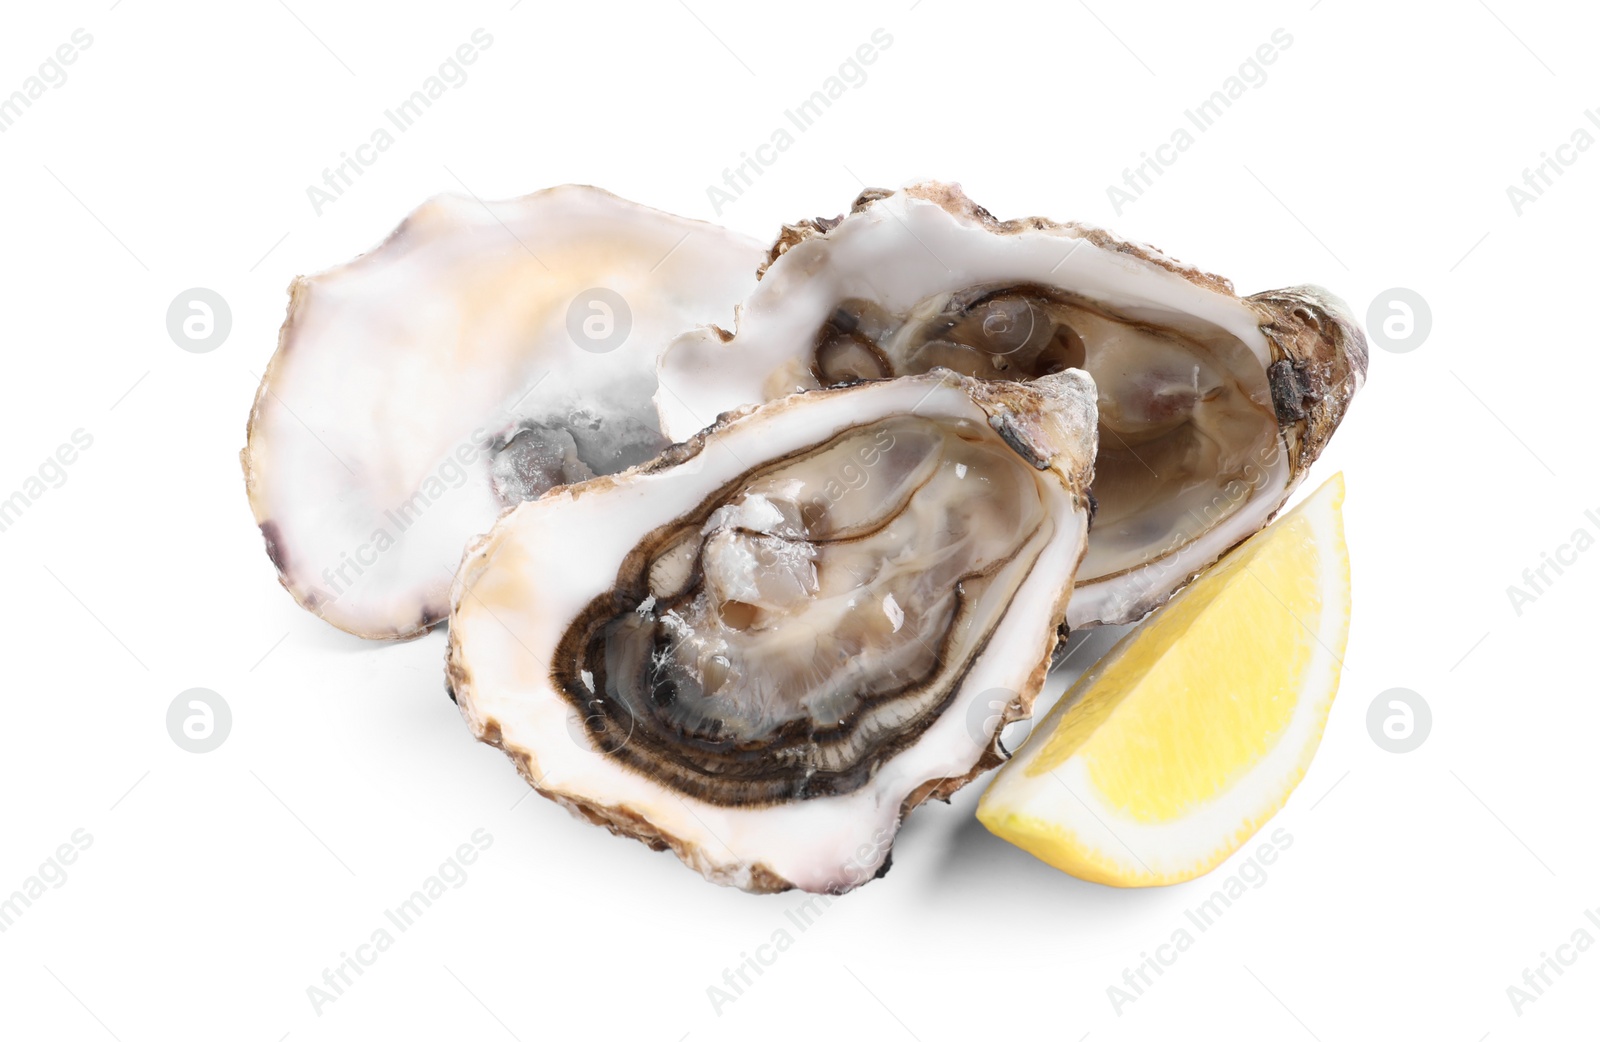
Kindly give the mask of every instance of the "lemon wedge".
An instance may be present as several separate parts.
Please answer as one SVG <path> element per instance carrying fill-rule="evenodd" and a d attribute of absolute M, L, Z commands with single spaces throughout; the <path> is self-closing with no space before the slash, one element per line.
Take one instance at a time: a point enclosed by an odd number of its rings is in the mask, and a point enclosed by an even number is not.
<path fill-rule="evenodd" d="M 1348 634 L 1350 605 L 1349 562 L 1340 509 L 1344 493 L 1343 475 L 1338 473 L 1292 510 L 1234 550 L 1123 639 L 1069 690 L 982 796 L 977 816 L 990 831 L 1073 876 L 1114 886 L 1135 887 L 1177 883 L 1206 873 L 1239 849 L 1288 799 L 1316 752 L 1337 687 Z"/>

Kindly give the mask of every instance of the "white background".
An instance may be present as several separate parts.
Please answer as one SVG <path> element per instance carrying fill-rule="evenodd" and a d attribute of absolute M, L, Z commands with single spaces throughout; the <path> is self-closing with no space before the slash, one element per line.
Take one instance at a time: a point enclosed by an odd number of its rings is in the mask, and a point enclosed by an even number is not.
<path fill-rule="evenodd" d="M 1506 589 L 1600 514 L 1591 432 L 1600 373 L 1591 322 L 1600 149 L 1586 152 L 1518 216 L 1505 192 L 1600 105 L 1593 12 L 1582 5 L 1331 0 L 1285 4 L 856 2 L 848 5 L 451 3 L 101 2 L 11 7 L 0 37 L 0 93 L 10 93 L 81 26 L 94 44 L 0 139 L 6 378 L 0 381 L 0 497 L 14 492 L 79 427 L 94 444 L 0 539 L 0 588 L 6 590 L 0 894 L 22 883 L 77 828 L 94 843 L 0 939 L 0 1034 L 13 1039 L 622 1038 L 989 1038 L 1554 1039 L 1595 1032 L 1600 946 L 1517 1015 L 1505 990 L 1600 908 L 1594 769 L 1600 725 L 1592 664 L 1600 552 L 1588 551 L 1518 616 Z M 527 790 L 502 755 L 473 741 L 442 690 L 442 633 L 400 647 L 362 644 L 299 609 L 277 585 L 248 510 L 237 461 L 249 404 L 281 323 L 288 281 L 367 250 L 428 195 L 467 187 L 489 200 L 577 181 L 691 217 L 716 218 L 706 193 L 879 27 L 894 38 L 874 66 L 719 219 L 765 239 L 786 219 L 839 213 L 864 186 L 951 179 L 1002 218 L 1036 213 L 1100 223 L 1233 279 L 1243 293 L 1308 281 L 1330 286 L 1361 316 L 1384 289 L 1409 286 L 1432 305 L 1432 332 L 1414 352 L 1374 350 L 1369 382 L 1311 480 L 1345 470 L 1356 604 L 1344 680 L 1318 760 L 1279 818 L 1293 848 L 1139 1000 L 1115 1013 L 1105 989 L 1181 925 L 1218 879 L 1131 893 L 1075 881 L 991 836 L 972 819 L 980 784 L 911 818 L 886 878 L 836 902 L 804 933 L 784 917 L 803 895 L 755 897 L 709 885 L 669 857 L 580 824 Z M 351 190 L 317 217 L 305 191 L 480 26 L 493 47 Z M 315 1013 L 305 991 L 479 827 L 494 838 L 462 887 L 447 894 L 336 1002 Z M 1141 198 L 1116 213 L 1105 191 L 1281 27 L 1293 45 Z M 232 306 L 232 335 L 209 355 L 179 351 L 164 328 L 168 302 L 191 285 L 217 289 Z M 195 685 L 222 693 L 235 717 L 223 747 L 195 756 L 167 737 L 167 704 Z M 1433 733 L 1415 753 L 1384 753 L 1367 734 L 1368 703 L 1402 685 L 1432 705 Z M 715 1011 L 706 990 L 783 927 L 795 941 L 734 1003 Z"/>

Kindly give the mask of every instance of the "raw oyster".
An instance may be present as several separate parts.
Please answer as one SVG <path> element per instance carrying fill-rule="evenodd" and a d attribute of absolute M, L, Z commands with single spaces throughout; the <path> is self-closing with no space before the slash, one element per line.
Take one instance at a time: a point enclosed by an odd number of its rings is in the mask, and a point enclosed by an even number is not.
<path fill-rule="evenodd" d="M 444 195 L 421 206 L 376 250 L 342 267 L 294 282 L 279 345 L 257 392 L 242 460 L 252 507 L 281 582 L 301 604 L 349 633 L 378 638 L 414 637 L 447 616 L 452 573 L 468 539 L 487 530 L 501 510 L 561 483 L 619 471 L 650 458 L 666 446 L 651 403 L 656 355 L 669 338 L 700 323 L 721 320 L 751 287 L 763 253 L 758 244 L 712 225 L 668 215 L 586 186 L 563 186 L 500 204 Z"/>
<path fill-rule="evenodd" d="M 452 694 L 477 737 L 506 751 L 535 789 L 588 821 L 673 852 L 712 881 L 756 891 L 844 892 L 882 873 L 902 814 L 930 796 L 944 797 L 1001 760 L 999 730 L 1028 713 L 1047 672 L 1074 572 L 1084 551 L 1096 422 L 1093 383 L 1083 372 L 1068 369 L 1027 384 L 972 380 L 946 371 L 788 397 L 733 415 L 643 467 L 559 489 L 510 511 L 467 551 L 453 595 L 448 670 Z"/>
<path fill-rule="evenodd" d="M 952 185 L 925 182 L 897 192 L 867 191 L 844 218 L 790 225 L 773 248 L 758 287 L 740 309 L 735 333 L 710 328 L 684 334 L 663 353 L 657 397 L 665 434 L 680 438 L 725 410 L 804 389 L 918 373 L 939 365 L 984 378 L 1029 379 L 1070 366 L 1088 369 L 1099 387 L 1100 445 L 1092 490 L 1098 507 L 1067 619 L 1071 626 L 1135 621 L 1272 517 L 1321 451 L 1365 376 L 1366 340 L 1340 300 L 1313 286 L 1236 297 L 1230 283 L 1096 228 L 1035 218 L 1000 222 Z"/>

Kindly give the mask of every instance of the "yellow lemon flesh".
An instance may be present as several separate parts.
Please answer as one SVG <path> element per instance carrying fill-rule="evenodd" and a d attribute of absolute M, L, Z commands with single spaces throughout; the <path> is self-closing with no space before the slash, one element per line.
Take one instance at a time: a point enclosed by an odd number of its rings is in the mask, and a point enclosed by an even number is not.
<path fill-rule="evenodd" d="M 1067 692 L 981 798 L 977 816 L 990 831 L 1068 873 L 1091 881 L 1126 887 L 1172 884 L 1205 874 L 1241 847 L 1287 800 L 1316 752 L 1338 684 L 1351 613 L 1349 563 L 1342 522 L 1343 477 L 1337 474 L 1296 507 L 1234 550 L 1123 639 Z"/>

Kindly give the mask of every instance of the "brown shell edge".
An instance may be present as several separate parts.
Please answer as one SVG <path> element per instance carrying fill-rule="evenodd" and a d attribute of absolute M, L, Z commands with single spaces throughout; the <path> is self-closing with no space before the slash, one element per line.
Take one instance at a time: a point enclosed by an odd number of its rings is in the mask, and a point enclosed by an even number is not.
<path fill-rule="evenodd" d="M 604 827 L 612 834 L 637 840 L 657 851 L 671 850 L 685 866 L 696 869 L 711 882 L 726 886 L 739 886 L 731 878 L 699 869 L 691 854 L 691 844 L 665 832 L 628 807 L 602 804 L 543 787 L 531 752 L 508 743 L 496 719 L 479 719 L 473 709 L 472 680 L 461 645 L 461 628 L 454 623 L 462 598 L 487 562 L 493 545 L 520 506 L 504 511 L 490 532 L 475 539 L 467 546 L 452 591 L 445 666 L 446 690 L 479 741 L 497 748 L 513 762 L 522 778 L 537 792 L 587 823 Z M 1011 758 L 1000 739 L 1006 725 L 1029 717 L 1043 687 L 1058 645 L 1065 637 L 1065 626 L 1055 628 L 1017 697 L 1007 704 L 990 742 L 971 769 L 960 776 L 930 779 L 913 790 L 902 803 L 895 824 L 895 834 L 911 811 L 931 798 L 947 802 L 954 793 Z M 1042 469 L 1054 469 L 1063 477 L 1080 510 L 1079 565 L 1086 550 L 1088 488 L 1092 480 L 1094 426 L 1090 425 L 1090 443 L 1086 456 L 1070 451 L 1078 446 L 1035 424 L 1019 428 L 1034 440 L 1030 451 L 1044 460 Z M 957 384 L 986 414 L 1029 417 L 1049 400 L 1069 397 L 1071 392 L 1020 385 L 997 385 L 936 369 L 937 379 Z M 569 495 L 574 497 L 619 483 L 633 473 L 655 473 L 700 455 L 711 436 L 758 409 L 749 406 L 723 414 L 711 425 L 684 442 L 673 445 L 655 459 L 624 472 L 550 490 L 542 498 Z M 760 862 L 748 866 L 750 884 L 739 888 L 751 893 L 780 893 L 797 887 Z M 1058 594 L 1050 618 L 1063 619 L 1073 587 L 1069 582 Z M 788 398 L 844 393 L 848 388 L 803 392 Z M 890 863 L 887 855 L 882 870 L 850 890 L 885 875 Z M 1057 459 L 1062 452 L 1071 452 L 1069 460 Z M 1030 453 L 1013 445 L 1026 460 Z M 1085 403 L 1093 410 L 1094 398 Z"/>
<path fill-rule="evenodd" d="M 508 743 L 498 721 L 491 717 L 479 719 L 472 710 L 472 679 L 463 657 L 459 627 L 451 624 L 445 666 L 447 691 L 478 740 L 501 751 L 512 761 L 520 775 L 538 794 L 561 806 L 575 817 L 622 837 L 638 840 L 657 852 L 671 850 L 685 866 L 698 870 L 704 878 L 720 885 L 737 887 L 751 893 L 771 894 L 795 889 L 794 885 L 760 862 L 748 866 L 748 885 L 740 887 L 730 875 L 701 870 L 692 855 L 693 845 L 659 829 L 640 814 L 625 806 L 616 806 L 583 799 L 540 784 L 541 775 L 530 752 Z M 469 585 L 472 579 L 464 574 L 457 582 Z M 484 540 L 479 540 L 477 550 L 484 550 Z"/>
<path fill-rule="evenodd" d="M 1317 286 L 1297 286 L 1254 294 L 1244 301 L 1261 316 L 1260 328 L 1271 347 L 1273 361 L 1268 371 L 1276 413 L 1291 454 L 1291 465 L 1297 478 L 1317 459 L 1341 421 L 1352 399 L 1364 382 L 1370 358 L 1364 333 L 1343 301 Z"/>
<path fill-rule="evenodd" d="M 260 495 L 255 458 L 260 420 L 277 366 L 291 348 L 298 320 L 307 303 L 315 276 L 295 276 L 288 287 L 289 301 L 284 321 L 280 326 L 277 345 L 262 374 L 247 420 L 245 445 L 240 449 L 239 458 L 249 505 L 279 583 L 300 606 L 341 631 L 366 639 L 404 641 L 421 637 L 440 620 L 420 619 L 417 626 L 406 631 L 371 632 L 352 629 L 330 619 L 321 611 L 314 591 L 301 592 L 289 581 L 288 574 L 292 567 L 276 537 L 277 523 L 268 513 Z M 404 228 L 403 224 L 389 238 L 399 235 Z"/>
<path fill-rule="evenodd" d="M 406 641 L 421 637 L 445 618 L 431 619 L 429 615 L 420 618 L 417 625 L 404 631 L 374 632 L 353 629 L 329 619 L 320 609 L 314 591 L 303 595 L 288 579 L 289 564 L 275 538 L 276 520 L 269 517 L 260 497 L 255 456 L 260 418 L 278 365 L 291 349 L 299 318 L 307 305 L 313 284 L 321 276 L 347 270 L 381 252 L 404 235 L 418 219 L 437 204 L 437 196 L 417 207 L 378 245 L 345 263 L 310 276 L 294 276 L 288 287 L 289 302 L 274 351 L 262 373 L 246 424 L 246 441 L 239 454 L 249 504 L 280 584 L 300 606 L 337 629 L 364 639 Z"/>
<path fill-rule="evenodd" d="M 1267 523 L 1274 519 L 1331 438 L 1366 376 L 1369 353 L 1364 333 L 1342 300 L 1320 287 L 1306 285 L 1262 292 L 1243 299 L 1260 317 L 1260 327 L 1269 344 L 1272 360 L 1267 373 L 1281 434 L 1289 457 L 1290 477 Z M 1170 600 L 1216 562 L 1193 569 L 1174 585 L 1156 589 L 1105 625 L 1136 623 Z M 1231 544 L 1217 560 L 1249 538 L 1248 534 Z"/>
<path fill-rule="evenodd" d="M 1070 237 L 1082 239 L 1101 249 L 1130 256 L 1164 269 L 1206 289 L 1235 296 L 1233 285 L 1228 279 L 1175 260 L 1150 245 L 1123 239 L 1102 228 L 1077 222 L 1060 222 L 1036 216 L 1001 221 L 966 195 L 959 184 L 925 180 L 902 189 L 905 195 L 934 203 L 954 216 L 980 224 L 999 234 L 1017 234 L 1030 231 L 1059 231 Z M 832 218 L 812 218 L 783 226 L 757 276 L 764 276 L 771 264 L 796 245 L 818 235 L 824 235 L 840 224 L 847 214 Z M 863 212 L 873 203 L 898 193 L 889 189 L 867 188 L 854 200 L 849 215 Z"/>
<path fill-rule="evenodd" d="M 655 851 L 671 850 L 685 866 L 700 872 L 703 877 L 719 885 L 736 887 L 751 893 L 777 893 L 795 889 L 794 885 L 760 862 L 748 866 L 748 885 L 740 887 L 730 875 L 704 871 L 692 857 L 692 844 L 663 831 L 631 808 L 585 800 L 543 785 L 532 752 L 508 743 L 497 720 L 479 717 L 475 710 L 472 676 L 462 648 L 462 630 L 454 621 L 464 595 L 488 562 L 494 547 L 512 516 L 523 504 L 504 510 L 490 531 L 469 541 L 452 587 L 445 666 L 445 685 L 447 693 L 478 740 L 501 751 L 512 761 L 521 777 L 540 795 L 563 807 L 574 816 L 623 837 L 639 840 Z M 556 487 L 540 498 L 571 495 L 575 497 L 602 487 L 612 486 L 634 472 L 649 473 L 669 465 L 659 458 L 616 475 L 601 476 L 576 485 Z M 679 461 L 693 458 L 702 450 L 708 437 L 745 413 L 748 409 L 723 414 L 711 427 L 666 451 L 680 450 Z"/>

